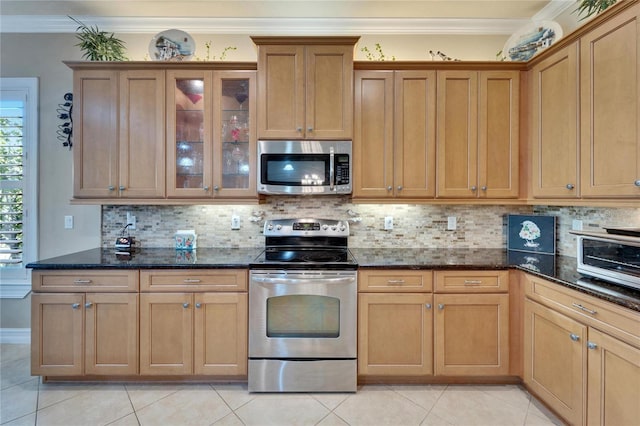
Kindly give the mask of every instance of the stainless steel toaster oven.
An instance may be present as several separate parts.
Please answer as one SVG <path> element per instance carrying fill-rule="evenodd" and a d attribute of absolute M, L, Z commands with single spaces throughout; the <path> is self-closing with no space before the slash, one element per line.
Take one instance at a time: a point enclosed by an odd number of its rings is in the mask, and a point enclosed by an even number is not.
<path fill-rule="evenodd" d="M 634 288 L 640 290 L 640 238 L 607 234 L 600 235 L 577 235 L 577 269 L 579 273 Z"/>

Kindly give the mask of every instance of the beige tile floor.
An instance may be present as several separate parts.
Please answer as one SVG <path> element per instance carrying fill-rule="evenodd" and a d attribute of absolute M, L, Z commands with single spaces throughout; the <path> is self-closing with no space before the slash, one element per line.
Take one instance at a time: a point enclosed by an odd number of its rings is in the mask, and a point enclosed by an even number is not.
<path fill-rule="evenodd" d="M 323 426 L 348 425 L 557 425 L 563 424 L 519 386 L 403 385 L 362 385 L 356 393 L 250 394 L 244 384 L 42 384 L 39 378 L 30 376 L 29 346 L 2 344 L 0 348 L 0 425 L 62 425 L 66 426 L 105 425 L 123 426 L 134 425 L 315 425 Z"/>

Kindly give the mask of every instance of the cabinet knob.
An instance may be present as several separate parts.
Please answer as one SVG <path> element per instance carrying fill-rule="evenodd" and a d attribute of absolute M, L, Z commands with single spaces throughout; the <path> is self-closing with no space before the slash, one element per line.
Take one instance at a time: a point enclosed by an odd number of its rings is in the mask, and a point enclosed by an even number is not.
<path fill-rule="evenodd" d="M 90 302 L 86 302 L 85 304 L 85 308 L 90 308 L 93 304 Z"/>
<path fill-rule="evenodd" d="M 401 186 L 400 184 L 397 188 L 398 191 L 401 191 L 403 188 L 402 184 Z"/>
<path fill-rule="evenodd" d="M 426 303 L 425 306 L 426 309 L 431 309 L 432 307 L 433 306 L 429 303 Z"/>
<path fill-rule="evenodd" d="M 201 308 L 201 303 L 196 303 L 195 306 L 197 308 Z"/>
<path fill-rule="evenodd" d="M 477 186 L 473 185 L 475 186 L 471 186 L 471 191 L 475 191 L 477 190 Z"/>
<path fill-rule="evenodd" d="M 213 188 L 214 191 L 218 191 L 219 190 L 219 186 L 218 185 L 214 185 Z"/>
<path fill-rule="evenodd" d="M 569 182 L 566 186 L 567 189 L 569 190 L 573 190 L 575 187 L 575 185 L 570 183 Z"/>
<path fill-rule="evenodd" d="M 183 303 L 183 308 L 188 308 L 189 307 L 189 303 Z"/>
<path fill-rule="evenodd" d="M 313 132 L 313 127 L 308 127 L 307 130 L 309 132 Z"/>
<path fill-rule="evenodd" d="M 204 186 L 203 189 L 205 191 L 209 191 L 209 186 Z"/>
<path fill-rule="evenodd" d="M 487 190 L 487 186 L 482 186 L 481 189 L 482 191 L 486 191 Z"/>
<path fill-rule="evenodd" d="M 444 304 L 438 304 L 438 308 L 439 310 L 443 310 L 445 306 Z"/>
<path fill-rule="evenodd" d="M 596 343 L 588 341 L 587 344 L 587 348 L 593 350 L 594 350 L 599 346 Z"/>
<path fill-rule="evenodd" d="M 120 191 L 123 191 L 127 188 L 123 185 L 120 185 L 119 188 Z"/>
<path fill-rule="evenodd" d="M 640 187 L 640 179 L 639 179 L 634 182 L 635 186 Z"/>
<path fill-rule="evenodd" d="M 392 186 L 388 186 L 387 189 L 389 191 L 391 191 L 393 189 Z"/>
<path fill-rule="evenodd" d="M 74 303 L 71 305 L 72 309 L 78 309 L 80 306 L 80 304 L 78 303 Z"/>
<path fill-rule="evenodd" d="M 574 341 L 579 341 L 580 337 L 578 335 L 571 333 L 570 336 L 571 340 Z"/>
<path fill-rule="evenodd" d="M 296 130 L 298 132 L 302 132 L 302 127 L 297 127 Z"/>
<path fill-rule="evenodd" d="M 112 185 L 109 185 L 108 188 L 109 191 L 112 191 L 116 188 Z"/>

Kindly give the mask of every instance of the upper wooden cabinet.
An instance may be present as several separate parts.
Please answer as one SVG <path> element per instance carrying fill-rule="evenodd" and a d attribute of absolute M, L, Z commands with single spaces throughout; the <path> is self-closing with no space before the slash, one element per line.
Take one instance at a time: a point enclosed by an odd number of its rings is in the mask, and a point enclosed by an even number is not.
<path fill-rule="evenodd" d="M 517 198 L 519 194 L 519 71 L 478 71 L 445 70 L 438 71 L 437 84 L 437 177 L 438 181 L 437 197 L 446 198 Z"/>
<path fill-rule="evenodd" d="M 436 75 L 435 71 L 418 70 L 410 71 L 363 71 L 355 71 L 354 170 L 354 198 L 432 198 L 435 194 L 435 104 Z"/>
<path fill-rule="evenodd" d="M 353 53 L 358 37 L 251 37 L 258 47 L 258 137 L 268 139 L 351 139 L 353 131 Z"/>
<path fill-rule="evenodd" d="M 167 71 L 167 193 L 170 198 L 256 198 L 255 159 L 256 126 L 255 122 L 256 72 L 248 70 L 232 70 L 220 71 L 183 69 Z"/>
<path fill-rule="evenodd" d="M 632 6 L 582 36 L 580 40 L 581 116 L 581 133 L 582 197 L 610 198 L 640 197 L 640 41 L 640 2 Z"/>
<path fill-rule="evenodd" d="M 538 63 L 530 70 L 531 78 L 531 134 L 532 154 L 531 187 L 533 198 L 574 198 L 579 196 L 579 118 L 578 109 L 579 89 L 578 66 L 578 43 L 574 42 Z"/>
<path fill-rule="evenodd" d="M 125 70 L 88 69 L 74 71 L 75 130 L 74 135 L 74 198 L 162 198 L 165 194 L 164 156 L 164 80 L 165 74 L 163 70 Z"/>

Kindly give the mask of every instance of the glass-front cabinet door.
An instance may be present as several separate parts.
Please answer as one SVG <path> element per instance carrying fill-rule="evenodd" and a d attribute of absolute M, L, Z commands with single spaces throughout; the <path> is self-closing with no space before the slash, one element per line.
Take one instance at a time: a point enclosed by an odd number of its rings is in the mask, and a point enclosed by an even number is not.
<path fill-rule="evenodd" d="M 212 71 L 186 70 L 169 70 L 167 74 L 167 193 L 168 197 L 205 198 L 213 196 L 212 173 L 213 162 L 212 155 L 212 75 Z"/>
<path fill-rule="evenodd" d="M 234 70 L 215 71 L 201 70 L 169 70 L 167 74 L 167 195 L 173 198 L 255 198 L 257 193 L 255 172 L 256 150 L 255 101 L 256 95 L 256 71 Z"/>
<path fill-rule="evenodd" d="M 214 197 L 239 198 L 256 198 L 256 178 L 255 174 L 256 154 L 256 127 L 255 123 L 256 111 L 256 71 L 214 71 L 214 98 L 216 102 L 214 106 L 214 174 L 213 181 Z"/>

